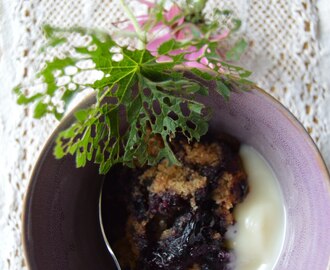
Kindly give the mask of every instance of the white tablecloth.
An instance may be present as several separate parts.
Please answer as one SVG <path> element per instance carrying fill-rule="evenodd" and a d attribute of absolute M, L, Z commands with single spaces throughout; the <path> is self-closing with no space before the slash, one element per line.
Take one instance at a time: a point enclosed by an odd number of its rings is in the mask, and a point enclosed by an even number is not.
<path fill-rule="evenodd" d="M 57 124 L 51 117 L 38 122 L 32 118 L 32 109 L 18 106 L 11 91 L 12 87 L 23 79 L 32 75 L 38 65 L 37 51 L 40 45 L 41 36 L 40 25 L 47 23 L 58 26 L 66 26 L 78 25 L 110 29 L 112 23 L 123 16 L 117 0 L 0 0 L 0 203 L 0 269 L 26 269 L 22 252 L 21 225 L 22 202 L 28 183 L 32 167 L 46 139 Z M 242 65 L 254 71 L 253 79 L 261 86 L 281 101 L 303 124 L 319 147 L 329 168 L 330 166 L 330 78 L 329 74 L 330 66 L 330 2 L 326 0 L 279 0 L 275 1 L 263 0 L 210 0 L 207 10 L 211 10 L 221 5 L 233 9 L 243 21 L 242 33 L 251 44 L 245 57 L 241 60 Z M 139 9 L 140 5 L 134 4 L 135 8 Z"/>

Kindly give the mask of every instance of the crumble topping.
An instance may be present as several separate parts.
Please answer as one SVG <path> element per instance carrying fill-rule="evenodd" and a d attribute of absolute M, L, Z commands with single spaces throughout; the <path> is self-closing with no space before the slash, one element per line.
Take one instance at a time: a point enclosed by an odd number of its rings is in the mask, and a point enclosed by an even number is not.
<path fill-rule="evenodd" d="M 194 193 L 199 189 L 205 187 L 207 181 L 206 177 L 202 176 L 198 173 L 188 167 L 175 165 L 169 167 L 167 160 L 162 160 L 156 168 L 151 168 L 147 170 L 140 178 L 140 180 L 153 179 L 151 184 L 147 189 L 152 193 L 161 193 L 170 192 L 186 197 L 189 195 L 194 196 Z"/>
<path fill-rule="evenodd" d="M 184 144 L 185 155 L 184 158 L 185 162 L 188 163 L 202 165 L 217 166 L 221 161 L 223 157 L 222 154 L 221 148 L 217 143 L 205 144 L 195 142 L 192 145 L 188 144 Z"/>

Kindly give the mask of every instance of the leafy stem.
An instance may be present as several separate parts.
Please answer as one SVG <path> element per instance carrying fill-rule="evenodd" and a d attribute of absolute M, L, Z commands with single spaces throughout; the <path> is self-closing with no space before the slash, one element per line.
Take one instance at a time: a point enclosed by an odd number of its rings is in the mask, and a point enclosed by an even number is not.
<path fill-rule="evenodd" d="M 203 104 L 197 101 L 197 96 L 209 94 L 208 82 L 212 81 L 217 86 L 215 90 L 226 100 L 235 89 L 248 90 L 252 84 L 247 78 L 251 73 L 226 61 L 227 59 L 236 61 L 247 45 L 243 40 L 238 41 L 226 54 L 226 60 L 218 52 L 219 43 L 208 37 L 219 39 L 219 35 L 214 33 L 214 24 L 206 25 L 205 32 L 200 26 L 192 27 L 192 22 L 183 23 L 184 18 L 176 5 L 167 14 L 160 5 L 151 11 L 153 17 L 141 27 L 124 0 L 120 0 L 137 33 L 140 41 L 145 46 L 134 50 L 119 45 L 108 33 L 84 28 L 62 29 L 46 26 L 44 30 L 48 41 L 44 49 L 61 48 L 62 56 L 47 60 L 43 68 L 35 76 L 42 81 L 43 88 L 37 87 L 34 92 L 27 93 L 25 85 L 18 85 L 14 90 L 18 97 L 17 102 L 22 105 L 35 104 L 34 117 L 39 118 L 52 113 L 57 119 L 61 119 L 68 105 L 75 96 L 87 88 L 92 89 L 96 95 L 96 103 L 75 113 L 75 122 L 68 128 L 60 133 L 56 140 L 54 154 L 58 159 L 69 154 L 75 156 L 77 167 L 85 166 L 86 162 L 93 161 L 98 164 L 100 173 L 107 173 L 113 165 L 120 163 L 132 167 L 136 165 L 153 165 L 165 158 L 172 164 L 179 164 L 168 142 L 179 133 L 189 141 L 198 140 L 207 132 L 210 110 Z M 146 49 L 147 29 L 152 32 L 153 27 L 163 22 L 170 32 L 162 41 L 159 46 Z M 191 38 L 180 40 L 177 36 L 184 35 L 188 25 L 195 33 Z M 201 6 L 195 15 L 188 16 L 191 20 L 202 21 L 201 7 L 206 3 L 200 0 Z M 73 45 L 71 41 L 75 38 L 87 40 L 83 45 Z M 94 77 L 95 81 L 87 82 L 89 77 Z M 63 49 L 62 45 L 66 45 L 68 49 Z M 189 70 L 189 76 L 185 73 Z M 156 144 L 156 148 L 151 147 Z"/>

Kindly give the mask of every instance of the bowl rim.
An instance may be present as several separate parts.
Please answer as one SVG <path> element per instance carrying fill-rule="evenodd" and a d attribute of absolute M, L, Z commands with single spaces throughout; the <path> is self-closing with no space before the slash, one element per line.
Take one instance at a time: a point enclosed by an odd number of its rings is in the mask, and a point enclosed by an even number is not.
<path fill-rule="evenodd" d="M 96 97 L 95 93 L 89 93 L 84 97 L 69 111 L 65 115 L 59 122 L 43 145 L 36 161 L 31 171 L 27 188 L 23 198 L 21 223 L 22 221 L 21 235 L 23 251 L 23 258 L 29 269 L 31 269 L 31 262 L 27 255 L 28 254 L 26 228 L 27 230 L 27 211 L 28 213 L 27 205 L 33 191 L 33 180 L 36 176 L 44 158 L 46 153 L 51 147 L 54 140 L 62 129 L 73 120 L 74 114 L 77 110 L 85 107 Z M 321 153 L 314 140 L 303 125 L 293 113 L 278 100 L 265 90 L 255 85 L 252 90 L 245 92 L 246 93 L 254 93 L 265 98 L 276 106 L 281 114 L 286 117 L 289 121 L 298 131 L 300 133 L 306 144 L 308 144 L 312 151 L 319 167 L 326 185 L 329 198 L 330 196 L 330 172 Z M 328 267 L 330 270 L 330 259 L 329 257 Z"/>
<path fill-rule="evenodd" d="M 73 120 L 74 114 L 78 109 L 82 109 L 90 103 L 95 96 L 93 92 L 84 97 L 69 111 L 65 114 L 63 118 L 59 121 L 54 129 L 44 143 L 33 167 L 30 174 L 28 186 L 24 195 L 22 207 L 22 213 L 21 220 L 22 226 L 20 235 L 21 235 L 23 251 L 23 257 L 28 269 L 31 269 L 31 264 L 30 260 L 27 255 L 28 253 L 27 240 L 27 236 L 25 233 L 27 230 L 27 220 L 28 220 L 27 216 L 28 210 L 27 205 L 33 191 L 33 180 L 36 176 L 38 172 L 40 166 L 46 154 L 52 145 L 59 133 L 63 128 Z"/>
<path fill-rule="evenodd" d="M 318 164 L 323 173 L 323 175 L 327 185 L 329 194 L 330 196 L 330 168 L 328 168 L 320 150 L 316 144 L 316 143 L 308 132 L 307 130 L 296 116 L 283 104 L 269 93 L 263 89 L 257 86 L 252 90 L 257 90 L 257 94 L 262 95 L 263 95 L 271 101 L 274 101 L 275 105 L 279 110 L 290 122 L 300 133 L 303 137 L 305 142 L 307 142 L 313 151 L 316 155 L 314 156 L 317 158 Z"/>

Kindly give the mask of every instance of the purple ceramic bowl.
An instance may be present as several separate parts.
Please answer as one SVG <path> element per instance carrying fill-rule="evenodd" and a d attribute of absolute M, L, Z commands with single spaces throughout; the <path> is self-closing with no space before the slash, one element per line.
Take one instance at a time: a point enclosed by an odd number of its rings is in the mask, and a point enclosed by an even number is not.
<path fill-rule="evenodd" d="M 217 128 L 235 136 L 242 142 L 252 146 L 266 159 L 273 169 L 277 177 L 283 194 L 286 213 L 286 233 L 282 252 L 275 269 L 280 270 L 287 269 L 304 270 L 302 269 L 324 270 L 329 268 L 330 256 L 330 177 L 323 160 L 315 144 L 306 131 L 294 116 L 281 104 L 262 90 L 256 90 L 246 93 L 233 93 L 229 103 L 219 99 L 214 92 L 208 98 L 204 99 L 205 103 L 214 109 L 214 116 L 210 122 L 213 129 Z"/>
<path fill-rule="evenodd" d="M 226 102 L 213 91 L 208 97 L 203 97 L 202 101 L 213 108 L 214 113 L 210 123 L 213 131 L 223 131 L 233 135 L 241 141 L 254 147 L 269 162 L 277 176 L 283 194 L 287 221 L 284 247 L 275 270 L 287 269 L 304 270 L 326 270 L 329 264 L 330 252 L 330 181 L 328 172 L 316 147 L 309 135 L 289 111 L 273 98 L 261 90 L 256 89 L 250 92 L 232 94 L 230 101 Z M 113 269 L 111 257 L 103 241 L 98 218 L 98 201 L 102 178 L 97 173 L 97 168 L 91 164 L 82 169 L 75 169 L 73 160 L 70 156 L 62 160 L 55 160 L 52 155 L 52 149 L 56 135 L 72 121 L 72 113 L 60 125 L 48 142 L 34 170 L 26 198 L 23 221 L 23 235 L 26 258 L 30 269 L 59 269 L 63 270 L 72 269 Z M 92 101 L 94 97 L 90 97 L 80 105 L 85 106 Z"/>

